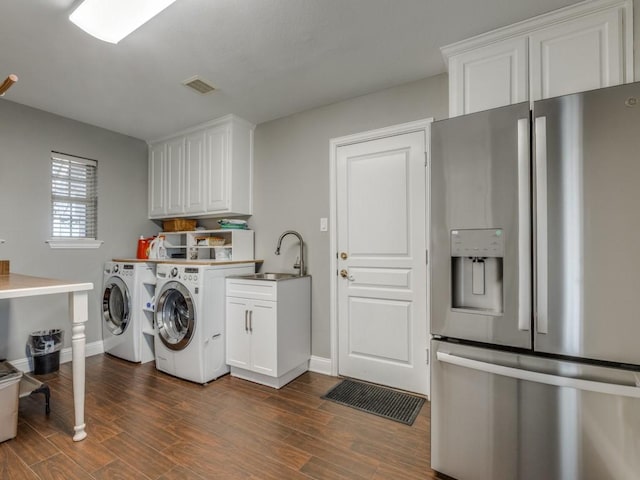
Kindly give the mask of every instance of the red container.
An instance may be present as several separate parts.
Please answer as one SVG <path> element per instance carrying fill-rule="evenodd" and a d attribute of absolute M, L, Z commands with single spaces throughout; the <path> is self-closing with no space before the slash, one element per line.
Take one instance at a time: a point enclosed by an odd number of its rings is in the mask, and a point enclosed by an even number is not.
<path fill-rule="evenodd" d="M 137 256 L 136 254 L 137 259 L 149 259 L 149 252 L 150 244 L 154 237 L 145 238 L 141 236 L 138 241 L 137 248 Z"/>

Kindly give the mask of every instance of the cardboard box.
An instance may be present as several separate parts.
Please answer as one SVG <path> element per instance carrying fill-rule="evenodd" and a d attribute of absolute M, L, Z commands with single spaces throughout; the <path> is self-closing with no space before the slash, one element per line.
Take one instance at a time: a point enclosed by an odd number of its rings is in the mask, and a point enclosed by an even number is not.
<path fill-rule="evenodd" d="M 14 438 L 17 434 L 18 407 L 19 393 L 19 386 L 22 376 L 22 372 L 16 369 L 9 363 L 5 361 L 6 362 L 0 362 L 0 442 Z"/>
<path fill-rule="evenodd" d="M 0 275 L 8 275 L 10 272 L 10 264 L 9 260 L 0 260 Z"/>

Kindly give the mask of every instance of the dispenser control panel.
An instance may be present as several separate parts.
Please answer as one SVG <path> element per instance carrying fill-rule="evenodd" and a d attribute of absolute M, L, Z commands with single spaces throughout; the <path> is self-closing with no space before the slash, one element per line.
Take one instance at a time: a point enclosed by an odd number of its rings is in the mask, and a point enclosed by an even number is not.
<path fill-rule="evenodd" d="M 451 257 L 487 257 L 491 258 L 498 257 L 504 257 L 504 238 L 502 229 L 461 229 L 461 230 L 451 230 Z"/>
<path fill-rule="evenodd" d="M 451 308 L 467 313 L 499 316 L 503 314 L 504 264 L 504 241 L 503 230 L 499 228 L 492 229 L 469 229 L 451 230 Z"/>

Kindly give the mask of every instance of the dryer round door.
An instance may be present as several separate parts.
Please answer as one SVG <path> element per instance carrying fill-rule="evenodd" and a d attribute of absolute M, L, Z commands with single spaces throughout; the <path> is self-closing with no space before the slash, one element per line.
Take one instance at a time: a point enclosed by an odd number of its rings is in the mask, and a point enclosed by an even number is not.
<path fill-rule="evenodd" d="M 129 325 L 131 308 L 131 298 L 127 287 L 123 280 L 118 277 L 111 277 L 105 284 L 103 293 L 102 308 L 103 319 L 108 328 L 113 335 L 120 335 L 124 333 Z"/>
<path fill-rule="evenodd" d="M 156 306 L 155 320 L 159 338 L 166 347 L 172 350 L 182 350 L 190 343 L 195 331 L 195 308 L 192 296 L 186 287 L 180 282 L 172 281 L 165 284 L 161 289 Z"/>

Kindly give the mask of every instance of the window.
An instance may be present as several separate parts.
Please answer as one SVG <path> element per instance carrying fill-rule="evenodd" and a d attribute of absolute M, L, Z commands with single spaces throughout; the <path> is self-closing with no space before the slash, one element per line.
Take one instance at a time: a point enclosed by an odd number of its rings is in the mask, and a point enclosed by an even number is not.
<path fill-rule="evenodd" d="M 97 161 L 51 152 L 51 195 L 52 221 L 51 234 L 53 240 L 62 239 L 95 240 L 97 233 Z"/>

